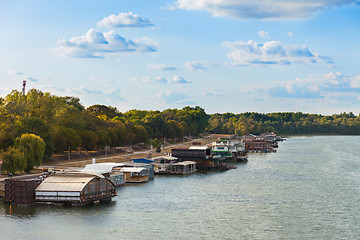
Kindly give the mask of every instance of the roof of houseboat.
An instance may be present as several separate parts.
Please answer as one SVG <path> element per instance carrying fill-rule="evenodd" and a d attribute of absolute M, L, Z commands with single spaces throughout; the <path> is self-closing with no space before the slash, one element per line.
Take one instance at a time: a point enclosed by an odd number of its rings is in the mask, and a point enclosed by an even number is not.
<path fill-rule="evenodd" d="M 121 166 L 121 164 L 112 162 L 108 162 L 106 163 L 101 163 L 91 164 L 87 164 L 84 169 L 79 170 L 79 171 L 84 172 L 91 172 L 101 174 L 109 173 L 112 172 L 113 168 L 116 167 Z"/>
<path fill-rule="evenodd" d="M 138 172 L 136 173 L 143 171 L 143 170 L 147 170 L 146 168 L 138 167 L 123 167 L 119 170 L 122 172 Z"/>
<path fill-rule="evenodd" d="M 175 157 L 174 157 L 166 155 L 165 156 L 161 156 L 153 157 L 152 160 L 163 159 L 172 160 L 176 160 L 179 158 Z"/>
<path fill-rule="evenodd" d="M 94 175 L 88 174 L 55 174 L 55 175 L 47 177 L 35 190 L 36 191 L 60 191 L 67 192 L 82 191 L 82 190 L 88 183 L 89 182 L 97 176 L 93 174 Z"/>
<path fill-rule="evenodd" d="M 188 148 L 190 149 L 201 150 L 205 150 L 209 148 L 208 146 L 192 146 Z"/>
<path fill-rule="evenodd" d="M 184 161 L 182 162 L 175 163 L 172 165 L 189 165 L 196 164 L 196 162 L 192 161 Z"/>

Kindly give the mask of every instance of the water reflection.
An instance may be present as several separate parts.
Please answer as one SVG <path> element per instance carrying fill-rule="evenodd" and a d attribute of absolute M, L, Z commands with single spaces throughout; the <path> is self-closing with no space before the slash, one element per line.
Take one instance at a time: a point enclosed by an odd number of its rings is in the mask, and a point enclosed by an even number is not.
<path fill-rule="evenodd" d="M 28 206 L 24 205 L 12 205 L 2 202 L 0 204 L 0 209 L 1 215 L 9 217 L 22 218 L 22 219 L 27 218 L 33 218 L 39 215 L 52 213 L 54 214 L 59 213 L 63 214 L 65 213 L 73 215 L 82 215 L 93 214 L 97 212 L 104 212 L 102 213 L 110 212 L 116 205 L 116 201 L 109 201 L 103 202 L 98 204 L 73 207 L 69 206 L 57 205 L 53 206 L 41 205 Z"/>
<path fill-rule="evenodd" d="M 12 216 L 22 218 L 30 218 L 35 216 L 36 214 L 36 208 L 33 206 L 17 206 L 4 203 L 1 203 L 0 206 L 1 211 L 7 216 Z"/>

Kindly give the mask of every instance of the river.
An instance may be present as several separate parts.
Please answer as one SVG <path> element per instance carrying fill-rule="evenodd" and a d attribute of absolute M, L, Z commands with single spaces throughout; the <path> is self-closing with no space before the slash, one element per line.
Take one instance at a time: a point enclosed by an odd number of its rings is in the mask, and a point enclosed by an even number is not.
<path fill-rule="evenodd" d="M 249 163 L 236 165 L 237 169 L 221 172 L 199 173 L 188 176 L 161 176 L 145 184 L 129 185 L 118 189 L 118 195 L 109 203 L 83 207 L 54 207 L 46 206 L 24 207 L 10 207 L 0 202 L 0 239 L 8 240 L 35 239 L 57 240 L 64 239 L 86 240 L 91 239 L 242 239 L 360 239 L 360 136 L 316 136 L 312 137 L 292 137 L 280 143 L 278 153 L 260 154 L 249 154 Z"/>

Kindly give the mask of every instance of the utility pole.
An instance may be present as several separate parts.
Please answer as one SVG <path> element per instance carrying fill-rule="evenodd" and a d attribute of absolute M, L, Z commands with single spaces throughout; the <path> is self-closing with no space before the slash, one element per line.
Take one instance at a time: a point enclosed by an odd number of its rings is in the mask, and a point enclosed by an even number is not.
<path fill-rule="evenodd" d="M 70 163 L 71 153 L 70 146 L 68 146 L 68 159 Z"/>

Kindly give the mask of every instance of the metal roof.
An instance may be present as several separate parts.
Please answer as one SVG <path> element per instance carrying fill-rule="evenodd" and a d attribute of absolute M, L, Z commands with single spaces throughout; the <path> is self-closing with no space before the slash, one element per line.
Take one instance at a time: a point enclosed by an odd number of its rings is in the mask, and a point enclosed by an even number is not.
<path fill-rule="evenodd" d="M 117 167 L 132 167 L 136 168 L 143 167 L 148 167 L 153 165 L 146 163 L 129 162 L 121 162 L 123 163 L 119 163 L 118 162 Z"/>
<path fill-rule="evenodd" d="M 192 161 L 182 161 L 184 162 L 180 162 L 172 164 L 173 165 L 185 165 L 183 166 L 188 165 L 196 164 L 196 162 Z"/>
<path fill-rule="evenodd" d="M 122 172 L 134 172 L 138 173 L 144 170 L 146 170 L 146 168 L 134 167 L 123 167 L 119 170 Z"/>
<path fill-rule="evenodd" d="M 132 160 L 134 164 L 135 163 L 139 163 L 152 164 L 150 163 L 154 162 L 154 160 L 145 158 L 140 158 L 138 159 L 134 159 Z"/>
<path fill-rule="evenodd" d="M 201 150 L 205 150 L 209 148 L 208 146 L 192 146 L 188 148 L 190 149 Z"/>
<path fill-rule="evenodd" d="M 77 176 L 75 177 L 84 176 L 95 176 L 101 178 L 106 178 L 101 174 L 93 172 L 90 172 L 78 170 L 71 170 L 73 171 L 68 171 L 58 172 L 56 173 L 57 177 L 59 175 L 65 176 L 63 175 L 72 176 Z"/>
<path fill-rule="evenodd" d="M 177 160 L 179 158 L 170 156 L 164 155 L 166 156 L 160 156 L 151 158 L 154 160 L 161 159 L 173 160 Z"/>
<path fill-rule="evenodd" d="M 59 191 L 70 192 L 77 192 L 82 191 L 85 186 L 94 178 L 97 176 L 91 175 L 81 174 L 77 175 L 77 174 L 70 175 L 62 174 L 58 174 L 60 175 L 55 175 L 47 177 L 35 190 L 36 192 L 41 191 L 56 191 L 61 192 Z"/>
<path fill-rule="evenodd" d="M 85 172 L 91 172 L 101 174 L 109 173 L 113 171 L 111 170 L 115 167 L 121 166 L 122 165 L 118 163 L 108 162 L 109 163 L 104 163 L 88 164 L 84 167 L 85 168 L 78 171 Z"/>

